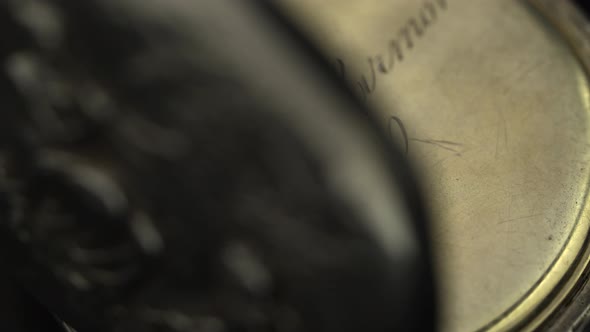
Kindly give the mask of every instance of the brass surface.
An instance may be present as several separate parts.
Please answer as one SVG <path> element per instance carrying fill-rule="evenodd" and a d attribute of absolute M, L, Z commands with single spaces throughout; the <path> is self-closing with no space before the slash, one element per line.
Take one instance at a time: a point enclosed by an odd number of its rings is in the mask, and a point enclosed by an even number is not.
<path fill-rule="evenodd" d="M 333 60 L 334 64 L 359 95 L 374 108 L 385 129 L 404 147 L 407 136 L 408 156 L 420 166 L 434 218 L 432 233 L 440 293 L 441 327 L 443 331 L 503 330 L 513 328 L 534 328 L 566 298 L 586 264 L 586 243 L 589 223 L 586 208 L 590 161 L 590 91 L 584 67 L 566 42 L 567 29 L 562 28 L 563 19 L 554 19 L 551 10 L 537 11 L 529 2 L 509 0 L 362 0 L 280 0 L 290 13 L 304 25 L 309 33 Z M 554 9 L 569 5 L 555 0 Z M 530 1 L 539 5 L 550 1 Z"/>

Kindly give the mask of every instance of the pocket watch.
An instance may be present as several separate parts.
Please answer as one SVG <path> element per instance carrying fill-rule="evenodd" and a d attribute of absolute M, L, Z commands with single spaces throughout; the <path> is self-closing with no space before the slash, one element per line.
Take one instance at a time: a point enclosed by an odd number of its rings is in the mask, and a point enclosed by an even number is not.
<path fill-rule="evenodd" d="M 529 0 L 362 0 L 279 0 L 266 2 L 129 0 L 71 2 L 18 0 L 0 4 L 3 43 L 0 49 L 4 109 L 0 116 L 0 236 L 9 249 L 0 255 L 12 276 L 69 330 L 88 331 L 381 331 L 385 329 L 459 331 L 584 330 L 590 320 L 590 286 L 586 286 L 590 265 L 590 212 L 588 206 L 590 171 L 590 22 L 571 1 Z M 412 173 L 419 176 L 426 208 L 416 193 Z M 433 319 L 432 289 L 436 289 L 438 320 Z"/>
<path fill-rule="evenodd" d="M 569 1 L 481 1 L 459 0 L 397 1 L 322 1 L 282 0 L 281 5 L 304 27 L 308 34 L 325 52 L 340 75 L 371 108 L 383 129 L 405 149 L 408 157 L 418 165 L 433 214 L 431 238 L 436 267 L 441 331 L 483 331 L 552 329 L 557 331 L 578 330 L 585 324 L 589 293 L 586 286 L 589 257 L 588 183 L 590 174 L 590 89 L 588 83 L 590 60 L 590 24 L 582 11 Z"/>

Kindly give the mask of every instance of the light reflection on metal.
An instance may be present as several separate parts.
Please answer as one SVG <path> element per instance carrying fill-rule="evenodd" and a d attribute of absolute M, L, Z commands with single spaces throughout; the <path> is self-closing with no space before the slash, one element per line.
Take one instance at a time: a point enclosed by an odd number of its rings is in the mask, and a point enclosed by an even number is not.
<path fill-rule="evenodd" d="M 306 27 L 306 31 L 326 51 L 353 89 L 375 109 L 386 131 L 391 115 L 403 121 L 409 139 L 409 156 L 422 166 L 425 185 L 430 191 L 436 219 L 432 231 L 437 256 L 443 331 L 502 330 L 513 328 L 533 329 L 554 319 L 553 314 L 566 310 L 563 306 L 580 284 L 588 261 L 588 219 L 587 195 L 590 172 L 590 109 L 587 71 L 590 57 L 589 24 L 568 1 L 483 1 L 461 0 L 437 1 L 329 1 L 281 0 L 286 9 Z M 436 20 L 418 20 L 425 7 L 436 9 Z"/>

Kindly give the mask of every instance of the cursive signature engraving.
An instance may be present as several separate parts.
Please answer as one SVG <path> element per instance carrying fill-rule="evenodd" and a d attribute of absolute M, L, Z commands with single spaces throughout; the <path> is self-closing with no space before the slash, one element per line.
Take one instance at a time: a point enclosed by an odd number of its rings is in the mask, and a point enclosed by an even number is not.
<path fill-rule="evenodd" d="M 404 125 L 400 118 L 399 118 L 395 116 L 391 116 L 388 121 L 388 129 L 390 138 L 392 142 L 395 141 L 393 131 L 393 127 L 395 124 L 401 133 L 403 141 L 404 149 L 405 154 L 407 155 L 409 151 L 409 139 Z"/>
<path fill-rule="evenodd" d="M 352 83 L 353 88 L 358 90 L 362 99 L 366 100 L 370 94 L 374 92 L 377 87 L 379 75 L 388 75 L 392 73 L 397 63 L 401 63 L 407 55 L 414 47 L 419 39 L 423 37 L 429 28 L 431 28 L 442 12 L 448 8 L 448 0 L 428 0 L 423 3 L 418 12 L 414 17 L 410 17 L 402 27 L 397 32 L 394 37 L 387 42 L 386 51 L 367 57 L 366 60 L 367 70 L 361 74 L 359 79 L 352 79 L 348 77 L 347 67 L 345 63 L 341 58 L 337 58 L 336 61 L 339 74 L 343 79 Z M 389 136 L 393 140 L 392 130 L 394 125 L 399 128 L 403 137 L 406 155 L 408 151 L 409 139 L 403 122 L 398 116 L 390 116 L 388 123 Z"/>
<path fill-rule="evenodd" d="M 377 74 L 391 74 L 397 62 L 402 62 L 407 53 L 413 49 L 416 43 L 436 21 L 441 12 L 448 8 L 448 0 L 430 0 L 423 3 L 417 15 L 408 19 L 406 23 L 398 31 L 395 37 L 389 40 L 386 46 L 386 51 L 366 58 L 366 63 L 369 70 L 361 74 L 359 79 L 355 80 L 353 84 L 359 91 L 363 99 L 366 99 L 368 95 L 375 91 L 378 79 Z M 342 59 L 336 58 L 340 74 L 345 80 L 347 75 L 346 66 Z"/>

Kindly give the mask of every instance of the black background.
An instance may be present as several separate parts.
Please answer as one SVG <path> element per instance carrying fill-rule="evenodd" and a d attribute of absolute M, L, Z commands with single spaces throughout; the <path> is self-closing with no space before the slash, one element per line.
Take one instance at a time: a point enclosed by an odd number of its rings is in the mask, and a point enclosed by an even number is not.
<path fill-rule="evenodd" d="M 586 13 L 586 15 L 590 17 L 590 0 L 577 0 L 575 1 Z"/>

